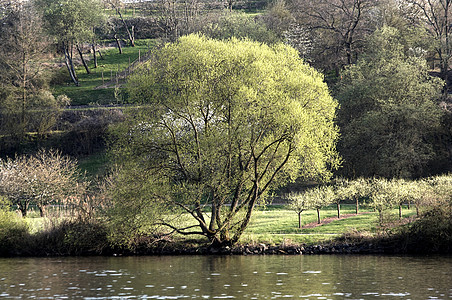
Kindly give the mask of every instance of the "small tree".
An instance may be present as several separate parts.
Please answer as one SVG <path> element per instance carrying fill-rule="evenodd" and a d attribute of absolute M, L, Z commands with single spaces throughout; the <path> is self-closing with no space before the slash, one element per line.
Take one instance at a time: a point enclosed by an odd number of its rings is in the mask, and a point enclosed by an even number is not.
<path fill-rule="evenodd" d="M 27 215 L 28 208 L 32 199 L 29 195 L 28 191 L 29 189 L 29 183 L 25 174 L 29 173 L 27 162 L 27 158 L 24 156 L 20 156 L 13 159 L 0 160 L 0 194 L 4 196 L 9 200 L 11 204 L 16 205 L 24 217 Z"/>
<path fill-rule="evenodd" d="M 403 218 L 402 217 L 402 208 L 403 204 L 408 202 L 409 201 L 410 193 L 409 182 L 406 181 L 402 179 L 395 179 L 391 180 L 391 192 L 393 199 L 394 203 L 398 205 L 399 215 L 399 219 Z"/>
<path fill-rule="evenodd" d="M 306 196 L 309 200 L 308 201 L 310 202 L 310 206 L 316 209 L 317 214 L 317 218 L 318 224 L 321 224 L 320 213 L 320 209 L 332 203 L 335 197 L 334 191 L 333 190 L 331 186 L 320 186 L 306 191 Z"/>
<path fill-rule="evenodd" d="M 382 178 L 376 178 L 372 180 L 371 187 L 371 205 L 379 214 L 379 223 L 382 227 L 385 221 L 384 219 L 385 212 L 393 207 L 394 203 L 394 196 L 393 192 L 394 190 L 392 185 L 390 181 L 386 179 Z"/>
<path fill-rule="evenodd" d="M 413 203 L 415 205 L 417 218 L 418 217 L 420 216 L 420 207 L 429 201 L 427 199 L 434 197 L 433 196 L 433 190 L 429 183 L 424 179 L 419 179 L 421 180 L 413 181 L 409 182 L 408 191 L 409 189 L 409 204 Z"/>
<path fill-rule="evenodd" d="M 368 197 L 370 193 L 370 186 L 369 181 L 363 178 L 359 178 L 350 182 L 346 189 L 347 189 L 347 193 L 355 202 L 356 210 L 356 214 L 360 213 L 359 212 L 359 199 L 363 197 Z"/>
<path fill-rule="evenodd" d="M 301 218 L 301 213 L 311 207 L 311 205 L 309 197 L 307 197 L 306 193 L 290 193 L 285 197 L 289 200 L 290 204 L 289 205 L 290 209 L 294 210 L 298 215 L 298 228 L 302 229 Z"/>
<path fill-rule="evenodd" d="M 29 205 L 33 203 L 37 205 L 40 211 L 41 217 L 45 216 L 46 208 L 51 202 L 57 202 L 73 192 L 78 180 L 78 172 L 75 161 L 55 151 L 49 151 L 41 150 L 36 155 L 28 156 L 23 155 L 12 159 L 0 160 L 0 193 L 4 195 L 14 204 L 18 206 L 23 216 L 26 216 Z"/>
<path fill-rule="evenodd" d="M 340 218 L 340 205 L 341 201 L 347 200 L 350 196 L 348 187 L 350 186 L 350 182 L 347 179 L 343 178 L 336 178 L 333 182 L 332 188 L 334 192 L 335 196 L 334 195 L 333 201 L 336 205 L 337 209 L 337 217 Z"/>

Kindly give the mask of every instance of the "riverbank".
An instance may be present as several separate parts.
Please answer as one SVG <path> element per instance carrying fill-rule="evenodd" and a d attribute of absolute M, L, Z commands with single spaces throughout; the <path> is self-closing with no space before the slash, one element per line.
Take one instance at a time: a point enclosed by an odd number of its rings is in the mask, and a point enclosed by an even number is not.
<path fill-rule="evenodd" d="M 358 215 L 350 214 L 352 207 L 343 206 L 345 212 L 339 219 L 333 215 L 337 212 L 332 208 L 324 210 L 321 224 L 316 224 L 316 211 L 306 211 L 303 216 L 303 228 L 297 228 L 297 215 L 283 206 L 272 206 L 258 209 L 238 244 L 231 247 L 215 248 L 208 244 L 207 238 L 190 238 L 179 235 L 163 235 L 153 234 L 136 236 L 132 239 L 114 239 L 112 235 L 116 230 L 108 227 L 108 223 L 97 218 L 84 220 L 80 219 L 64 220 L 39 218 L 32 215 L 25 219 L 18 217 L 3 218 L 6 223 L 2 225 L 6 231 L 0 233 L 0 256 L 11 257 L 86 256 L 184 255 L 299 255 L 322 254 L 452 254 L 452 244 L 449 237 L 452 227 L 452 222 L 448 216 L 446 207 L 440 207 L 419 218 L 412 215 L 412 211 L 407 210 L 403 219 L 391 218 L 391 223 L 385 223 L 385 228 L 377 224 L 378 214 L 366 211 Z"/>
<path fill-rule="evenodd" d="M 159 247 L 144 249 L 140 249 L 134 252 L 119 253 L 113 253 L 112 256 L 131 255 L 309 255 L 332 254 L 375 254 L 396 253 L 379 245 L 372 243 L 365 243 L 355 244 L 343 243 L 345 244 L 325 245 L 276 245 L 278 246 L 264 244 L 250 245 L 237 245 L 232 247 L 218 248 L 213 248 L 206 246 L 197 248 L 183 247 Z"/>

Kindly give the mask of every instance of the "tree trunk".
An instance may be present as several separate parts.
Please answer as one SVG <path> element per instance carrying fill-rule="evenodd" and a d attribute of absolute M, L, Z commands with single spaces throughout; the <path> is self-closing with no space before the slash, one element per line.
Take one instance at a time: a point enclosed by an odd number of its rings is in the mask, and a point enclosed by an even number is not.
<path fill-rule="evenodd" d="M 319 208 L 315 209 L 317 210 L 317 214 L 318 224 L 321 224 L 320 215 L 320 209 Z"/>
<path fill-rule="evenodd" d="M 337 218 L 340 218 L 340 203 L 338 203 L 340 202 L 336 203 L 337 207 Z"/>
<path fill-rule="evenodd" d="M 38 205 L 38 209 L 40 210 L 40 217 L 45 217 L 46 213 L 46 206 L 44 205 Z"/>
<path fill-rule="evenodd" d="M 234 0 L 227 0 L 227 8 L 231 13 L 232 11 Z"/>
<path fill-rule="evenodd" d="M 134 38 L 134 34 L 133 30 L 134 28 L 132 26 L 132 34 L 131 32 L 128 28 L 128 27 L 121 13 L 119 8 L 116 8 L 116 10 L 125 28 L 128 35 L 129 41 L 130 41 L 131 47 L 135 47 Z"/>
<path fill-rule="evenodd" d="M 356 215 L 360 214 L 359 213 L 359 197 L 356 197 L 356 206 L 355 204 L 356 208 Z"/>
<path fill-rule="evenodd" d="M 402 219 L 402 204 L 400 204 L 399 207 L 399 219 Z"/>
<path fill-rule="evenodd" d="M 118 38 L 117 39 L 117 35 L 115 32 L 114 37 L 114 38 L 117 44 L 119 51 L 120 55 L 121 54 L 123 53 L 122 49 L 121 44 Z"/>
<path fill-rule="evenodd" d="M 257 182 L 255 182 L 253 195 L 248 203 L 248 205 L 247 212 L 245 217 L 242 221 L 239 228 L 231 240 L 231 245 L 236 243 L 248 225 L 250 221 L 253 209 L 254 209 L 255 204 L 259 197 L 259 186 Z"/>
<path fill-rule="evenodd" d="M 382 209 L 378 209 L 379 217 L 379 225 L 382 226 L 383 224 L 383 211 Z"/>
<path fill-rule="evenodd" d="M 81 59 L 83 65 L 87 73 L 87 74 L 91 74 L 90 70 L 87 64 L 85 59 L 84 58 L 82 51 L 79 45 L 77 43 L 76 48 L 77 50 Z"/>
<path fill-rule="evenodd" d="M 98 53 L 100 58 L 103 60 L 104 60 L 103 56 L 100 50 L 97 50 Z"/>
<path fill-rule="evenodd" d="M 65 63 L 69 73 L 72 81 L 73 81 L 76 86 L 79 86 L 79 82 L 77 77 L 73 63 L 72 56 L 72 52 L 70 49 L 69 45 L 63 44 L 63 49 L 65 57 Z"/>
<path fill-rule="evenodd" d="M 26 217 L 27 215 L 28 207 L 28 203 L 19 203 L 18 206 L 19 210 L 21 211 L 22 217 Z"/>
<path fill-rule="evenodd" d="M 301 221 L 301 213 L 303 212 L 298 212 L 298 228 L 301 229 L 302 228 Z"/>
<path fill-rule="evenodd" d="M 93 52 L 93 56 L 94 68 L 97 68 L 98 66 L 96 51 L 96 47 L 94 42 L 93 41 L 92 48 Z"/>

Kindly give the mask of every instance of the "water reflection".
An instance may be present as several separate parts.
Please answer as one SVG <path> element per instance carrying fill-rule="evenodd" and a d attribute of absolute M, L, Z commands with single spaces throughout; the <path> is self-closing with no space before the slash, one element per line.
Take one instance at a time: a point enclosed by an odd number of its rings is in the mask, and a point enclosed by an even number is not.
<path fill-rule="evenodd" d="M 75 298 L 98 299 L 124 299 L 131 298 L 156 299 L 315 299 L 452 299 L 452 257 L 395 257 L 373 256 L 227 256 L 221 257 L 179 256 L 177 257 L 104 257 L 82 258 L 28 258 L 0 259 L 0 298 L 70 299 Z"/>

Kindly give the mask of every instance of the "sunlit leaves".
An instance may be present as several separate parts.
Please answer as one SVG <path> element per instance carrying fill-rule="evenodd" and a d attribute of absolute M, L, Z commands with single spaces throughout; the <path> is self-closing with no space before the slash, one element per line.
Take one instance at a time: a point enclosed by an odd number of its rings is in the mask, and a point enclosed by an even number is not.
<path fill-rule="evenodd" d="M 126 128 L 122 129 L 113 150 L 121 159 L 139 161 L 150 173 L 150 177 L 164 178 L 171 187 L 170 194 L 161 197 L 184 205 L 185 209 L 195 217 L 205 235 L 220 239 L 229 235 L 228 231 L 239 233 L 231 239 L 237 240 L 246 226 L 255 203 L 263 200 L 269 190 L 299 176 L 327 178 L 339 162 L 335 147 L 338 133 L 333 121 L 337 104 L 331 97 L 321 75 L 302 61 L 294 49 L 284 45 L 268 46 L 245 40 L 216 41 L 197 35 L 190 35 L 173 44 L 168 44 L 154 53 L 153 57 L 129 78 L 128 93 L 132 102 L 147 104 L 147 109 L 130 117 Z M 176 193 L 182 186 L 185 190 L 184 195 L 194 195 L 189 190 L 196 190 L 199 197 L 181 197 L 181 193 Z M 211 206 L 211 214 L 207 216 L 195 210 L 207 205 Z M 247 211 L 245 219 L 237 218 L 243 210 Z"/>

